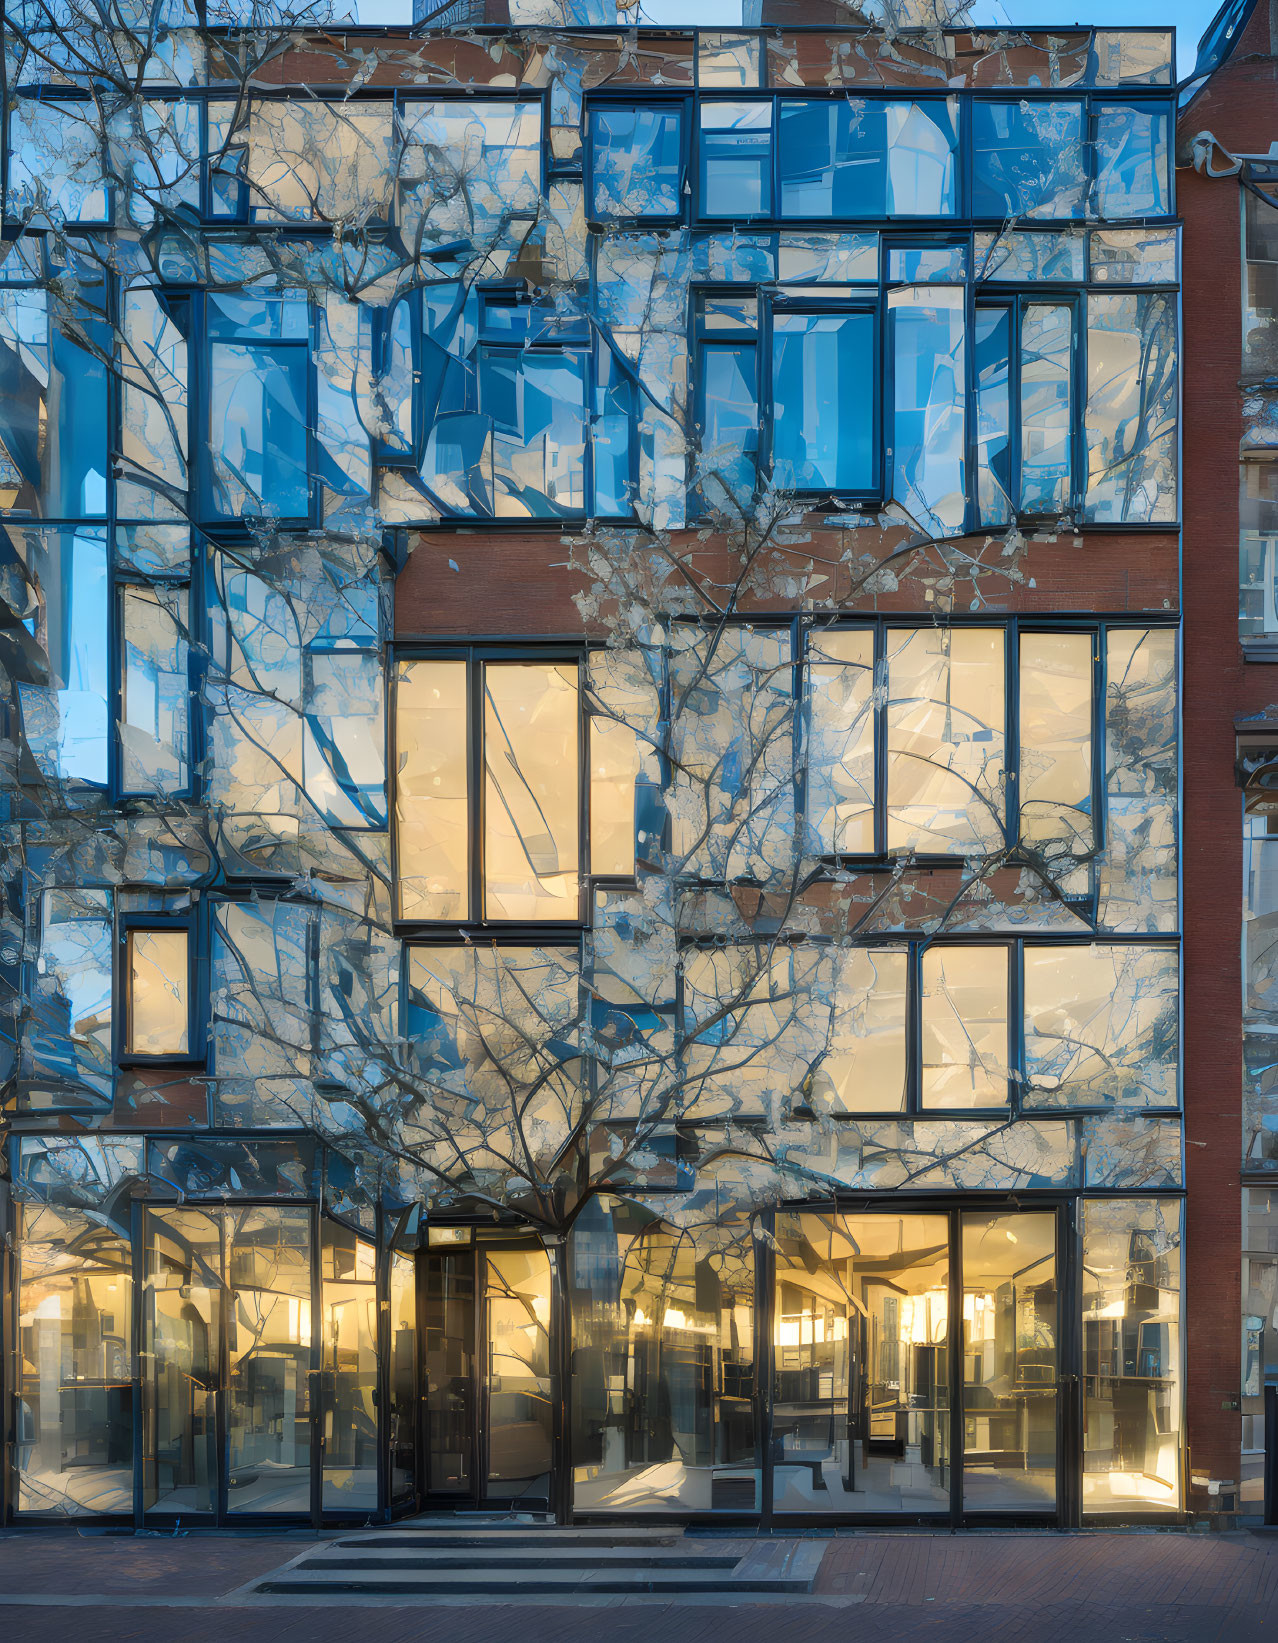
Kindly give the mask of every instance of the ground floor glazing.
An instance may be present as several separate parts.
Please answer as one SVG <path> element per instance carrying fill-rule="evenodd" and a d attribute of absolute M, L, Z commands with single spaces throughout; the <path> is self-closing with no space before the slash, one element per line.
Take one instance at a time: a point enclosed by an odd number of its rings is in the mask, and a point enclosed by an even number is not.
<path fill-rule="evenodd" d="M 1171 1197 L 897 1198 L 680 1221 L 654 1199 L 595 1198 L 561 1241 L 513 1224 L 426 1224 L 418 1214 L 381 1215 L 372 1236 L 303 1204 L 129 1205 L 123 1220 L 37 1202 L 20 1205 L 12 1335 L 13 1509 L 20 1516 L 107 1516 L 149 1523 L 362 1520 L 433 1507 L 517 1504 L 571 1515 L 755 1518 L 796 1522 L 1164 1519 L 1182 1510 L 1181 1200 Z"/>

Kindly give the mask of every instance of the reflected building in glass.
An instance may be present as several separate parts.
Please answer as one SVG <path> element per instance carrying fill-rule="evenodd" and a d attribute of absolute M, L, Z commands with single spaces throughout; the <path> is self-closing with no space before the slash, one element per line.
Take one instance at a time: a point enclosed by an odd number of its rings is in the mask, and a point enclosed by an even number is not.
<path fill-rule="evenodd" d="M 887 33 L 765 3 L 739 30 L 619 29 L 598 0 L 529 29 L 477 4 L 409 31 L 301 23 L 243 37 L 243 60 L 193 19 L 156 41 L 111 18 L 147 68 L 105 127 L 89 68 L 107 47 L 98 8 L 13 6 L 0 291 L 0 515 L 8 674 L 5 1108 L 12 1293 L 7 1363 L 13 1519 L 158 1527 L 368 1523 L 433 1510 L 518 1509 L 572 1521 L 684 1520 L 766 1525 L 1171 1523 L 1213 1509 L 1186 1469 L 1209 1451 L 1186 1268 L 1196 1187 L 1181 1027 L 1180 226 L 1175 204 L 1173 37 L 1168 29 Z"/>

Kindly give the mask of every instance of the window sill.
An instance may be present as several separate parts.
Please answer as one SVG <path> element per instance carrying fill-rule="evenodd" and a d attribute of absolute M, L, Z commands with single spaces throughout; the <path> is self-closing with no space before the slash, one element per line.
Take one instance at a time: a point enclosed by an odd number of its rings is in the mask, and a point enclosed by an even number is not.
<path fill-rule="evenodd" d="M 1271 663 L 1278 662 L 1278 633 L 1242 637 L 1241 642 L 1244 661 L 1250 663 Z"/>

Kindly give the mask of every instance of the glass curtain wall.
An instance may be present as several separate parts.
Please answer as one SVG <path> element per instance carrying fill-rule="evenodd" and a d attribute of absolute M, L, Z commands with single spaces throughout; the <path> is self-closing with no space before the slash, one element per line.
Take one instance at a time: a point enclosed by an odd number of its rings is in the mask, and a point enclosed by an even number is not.
<path fill-rule="evenodd" d="M 1083 1351 L 1084 1431 L 1083 1513 L 1177 1513 L 1181 1508 L 1181 1342 L 1180 1337 L 1181 1237 L 1179 1202 L 1129 1201 L 1087 1201 L 1083 1206 Z"/>
<path fill-rule="evenodd" d="M 962 1216 L 963 1332 L 963 1502 L 965 1511 L 1052 1512 L 1057 1502 L 1059 1342 L 1056 1215 L 1048 1213 L 979 1214 Z"/>
<path fill-rule="evenodd" d="M 603 1199 L 594 1201 L 576 1222 L 570 1244 L 572 1325 L 574 1506 L 578 1512 L 757 1511 L 761 1506 L 760 1467 L 755 1427 L 754 1252 L 750 1223 L 744 1218 L 693 1228 L 671 1228 L 639 1206 Z"/>
<path fill-rule="evenodd" d="M 16 1505 L 19 1512 L 63 1516 L 130 1514 L 133 1509 L 133 1281 L 129 1241 L 84 1215 L 31 1204 L 23 1209 L 17 1299 Z"/>
<path fill-rule="evenodd" d="M 345 1226 L 325 1219 L 321 1224 L 321 1371 L 323 1394 L 323 1510 L 337 1512 L 375 1512 L 378 1506 L 377 1313 L 376 1246 Z"/>
<path fill-rule="evenodd" d="M 949 1218 L 944 1215 L 837 1215 L 812 1212 L 779 1216 L 776 1231 L 776 1284 L 774 1309 L 773 1510 L 808 1514 L 887 1513 L 920 1514 L 948 1512 L 950 1506 L 949 1319 Z"/>

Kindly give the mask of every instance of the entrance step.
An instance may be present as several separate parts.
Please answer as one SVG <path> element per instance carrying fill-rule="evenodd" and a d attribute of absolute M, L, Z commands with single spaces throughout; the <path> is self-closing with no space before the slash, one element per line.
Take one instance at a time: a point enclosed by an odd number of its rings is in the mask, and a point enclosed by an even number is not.
<path fill-rule="evenodd" d="M 780 1594 L 810 1592 L 826 1548 L 821 1541 L 765 1539 L 696 1540 L 695 1532 L 549 1529 L 525 1538 L 518 1530 L 492 1529 L 483 1534 L 422 1531 L 352 1533 L 301 1554 L 292 1562 L 253 1583 L 245 1597 L 317 1599 L 485 1597 L 497 1603 L 530 1597 L 617 1594 Z"/>

